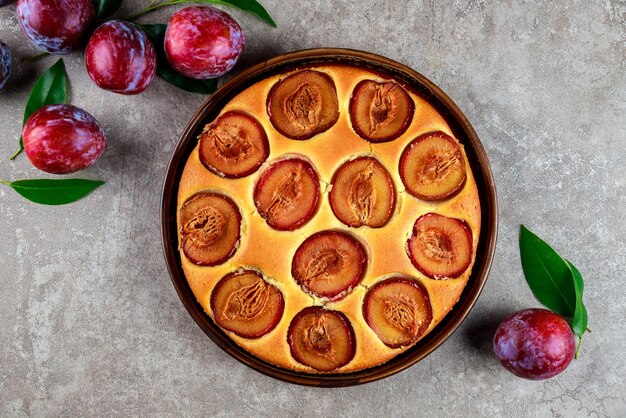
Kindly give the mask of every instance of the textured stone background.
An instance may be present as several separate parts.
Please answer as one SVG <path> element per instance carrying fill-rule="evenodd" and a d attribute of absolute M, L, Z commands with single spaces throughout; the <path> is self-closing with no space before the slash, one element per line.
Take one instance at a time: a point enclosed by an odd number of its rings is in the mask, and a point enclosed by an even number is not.
<path fill-rule="evenodd" d="M 30 204 L 4 185 L 0 190 L 0 416 L 169 415 L 308 415 L 609 416 L 626 416 L 625 383 L 626 246 L 624 145 L 626 126 L 626 3 L 618 0 L 507 1 L 292 1 L 263 0 L 279 27 L 273 30 L 254 17 L 232 10 L 248 34 L 246 53 L 236 71 L 276 54 L 304 48 L 335 46 L 367 50 L 393 58 L 425 74 L 453 98 L 474 125 L 489 154 L 498 186 L 500 210 L 498 246 L 490 278 L 474 310 L 454 335 L 427 359 L 399 375 L 360 387 L 330 390 L 299 387 L 270 379 L 234 361 L 207 338 L 187 314 L 170 283 L 161 251 L 159 200 L 165 168 L 180 132 L 204 98 L 177 90 L 158 78 L 141 96 L 126 97 L 99 90 L 87 77 L 81 52 L 66 57 L 72 102 L 94 114 L 106 129 L 110 146 L 102 158 L 81 176 L 108 180 L 106 185 L 84 201 L 60 208 Z M 585 298 L 593 331 L 584 342 L 580 358 L 560 377 L 540 383 L 517 379 L 500 367 L 489 348 L 496 324 L 509 312 L 538 305 L 523 280 L 517 244 L 519 223 L 528 225 L 580 268 L 586 280 Z M 16 67 L 10 83 L 0 94 L 0 179 L 46 177 L 31 166 L 24 154 L 12 162 L 6 160 L 16 148 L 24 105 L 36 76 L 54 61 L 50 57 L 30 65 L 19 60 L 36 52 L 20 31 L 13 5 L 0 9 L 0 38 L 12 48 Z M 143 22 L 164 22 L 171 9 L 145 17 Z M 122 16 L 147 2 L 126 1 Z"/>

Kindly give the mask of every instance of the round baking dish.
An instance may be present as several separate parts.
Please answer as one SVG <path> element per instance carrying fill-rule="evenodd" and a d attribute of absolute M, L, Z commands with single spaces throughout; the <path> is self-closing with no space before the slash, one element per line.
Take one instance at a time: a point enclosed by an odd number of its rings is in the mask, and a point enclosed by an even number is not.
<path fill-rule="evenodd" d="M 387 58 L 363 51 L 324 48 L 298 51 L 278 56 L 254 66 L 233 77 L 203 103 L 187 125 L 180 138 L 170 161 L 166 174 L 162 196 L 161 208 L 163 249 L 172 282 L 183 304 L 201 329 L 220 347 L 236 359 L 250 367 L 269 376 L 292 383 L 314 386 L 337 387 L 356 385 L 381 379 L 401 371 L 421 360 L 443 343 L 456 329 L 468 314 L 478 297 L 488 276 L 494 253 L 497 231 L 497 206 L 495 186 L 488 158 L 478 137 L 468 120 L 452 100 L 439 88 L 424 76 L 408 67 Z M 394 77 L 412 88 L 432 105 L 445 119 L 457 139 L 463 144 L 475 177 L 481 205 L 481 226 L 475 264 L 468 282 L 458 302 L 437 327 L 411 348 L 384 364 L 357 372 L 341 374 L 310 374 L 283 369 L 261 360 L 246 351 L 225 335 L 206 313 L 197 301 L 188 284 L 182 269 L 177 240 L 177 198 L 179 181 L 186 161 L 196 144 L 198 136 L 205 124 L 213 120 L 225 104 L 240 92 L 266 77 L 306 66 L 330 63 L 355 65 Z"/>

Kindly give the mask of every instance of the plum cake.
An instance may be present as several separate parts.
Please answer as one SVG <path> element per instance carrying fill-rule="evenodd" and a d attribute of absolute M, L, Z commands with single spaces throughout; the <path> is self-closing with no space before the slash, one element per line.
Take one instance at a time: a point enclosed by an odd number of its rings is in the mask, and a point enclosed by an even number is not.
<path fill-rule="evenodd" d="M 465 151 L 440 113 L 411 87 L 391 77 L 352 65 L 319 65 L 270 76 L 235 95 L 203 129 L 182 173 L 177 199 L 180 258 L 188 284 L 208 316 L 238 345 L 260 359 L 279 367 L 306 373 L 348 373 L 380 365 L 415 345 L 447 315 L 459 299 L 474 265 L 480 227 L 481 211 L 476 184 Z"/>

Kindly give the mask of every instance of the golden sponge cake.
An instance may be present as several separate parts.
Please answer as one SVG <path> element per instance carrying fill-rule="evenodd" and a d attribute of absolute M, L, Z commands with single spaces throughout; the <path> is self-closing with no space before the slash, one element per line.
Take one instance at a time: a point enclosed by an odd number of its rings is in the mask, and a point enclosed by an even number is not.
<path fill-rule="evenodd" d="M 473 267 L 480 228 L 480 206 L 476 184 L 463 147 L 454 136 L 444 118 L 428 102 L 400 82 L 364 68 L 345 65 L 321 65 L 268 77 L 236 95 L 205 128 L 182 173 L 178 196 L 179 247 L 182 266 L 190 288 L 206 312 L 239 346 L 261 359 L 283 368 L 309 373 L 349 373 L 382 364 L 416 344 L 442 320 L 459 299 Z"/>

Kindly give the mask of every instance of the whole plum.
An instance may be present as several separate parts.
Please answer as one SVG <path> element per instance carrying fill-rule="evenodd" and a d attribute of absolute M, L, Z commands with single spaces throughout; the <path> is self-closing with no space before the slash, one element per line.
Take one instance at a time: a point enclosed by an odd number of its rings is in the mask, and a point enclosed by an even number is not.
<path fill-rule="evenodd" d="M 494 352 L 501 363 L 507 370 L 520 377 L 533 380 L 540 380 L 552 377 L 564 371 L 573 359 L 575 352 L 575 343 L 573 333 L 568 323 L 560 316 L 548 310 L 542 309 L 527 309 L 515 313 L 504 320 L 497 329 L 493 342 Z"/>
<path fill-rule="evenodd" d="M 196 79 L 206 79 L 218 77 L 228 72 L 236 63 L 243 49 L 245 40 L 242 30 L 238 23 L 223 11 L 208 6 L 190 6 L 182 9 L 172 15 L 168 22 L 164 45 L 167 58 L 169 62 L 175 70 L 188 77 Z"/>
<path fill-rule="evenodd" d="M 141 93 L 150 83 L 154 77 L 156 70 L 156 55 L 155 50 L 147 34 L 139 27 L 131 23 L 119 20 L 113 20 L 105 23 L 98 27 L 91 37 L 86 47 L 85 58 L 87 71 L 92 80 L 101 88 L 117 93 L 128 95 Z"/>
<path fill-rule="evenodd" d="M 0 91 L 4 87 L 10 75 L 12 61 L 11 52 L 8 46 L 2 42 L 0 42 Z"/>
<path fill-rule="evenodd" d="M 95 9 L 91 0 L 18 0 L 17 11 L 18 20 L 24 32 L 30 41 L 38 48 L 53 54 L 66 54 L 76 48 L 81 41 L 86 30 L 95 18 Z"/>
<path fill-rule="evenodd" d="M 45 106 L 32 114 L 24 126 L 22 134 L 25 151 L 32 164 L 39 169 L 54 174 L 65 174 L 79 171 L 93 164 L 106 148 L 106 140 L 104 132 L 93 116 L 78 107 L 66 104 L 57 104 Z"/>

